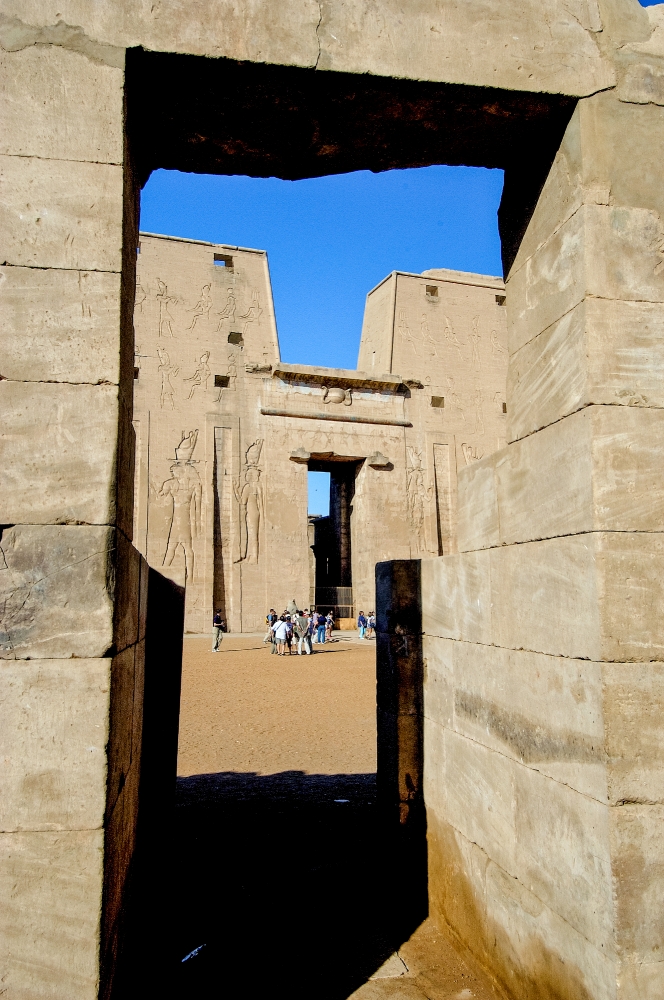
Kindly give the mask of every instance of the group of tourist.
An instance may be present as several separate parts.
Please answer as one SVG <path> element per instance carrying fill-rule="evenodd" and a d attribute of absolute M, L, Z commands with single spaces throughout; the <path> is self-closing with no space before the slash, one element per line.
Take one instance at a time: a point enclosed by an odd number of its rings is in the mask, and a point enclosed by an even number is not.
<path fill-rule="evenodd" d="M 325 615 L 314 608 L 298 610 L 294 602 L 279 616 L 272 607 L 265 618 L 267 630 L 263 642 L 272 644 L 271 652 L 276 655 L 295 655 L 294 643 L 297 642 L 297 655 L 305 654 L 310 655 L 313 651 L 313 644 L 323 644 L 331 639 L 334 625 L 334 619 L 331 611 Z M 360 610 L 357 620 L 359 639 L 368 639 L 374 637 L 376 621 L 374 612 L 369 612 L 368 617 Z M 213 652 L 219 651 L 222 635 L 226 628 L 226 624 L 222 617 L 221 610 L 217 610 L 213 619 Z"/>
<path fill-rule="evenodd" d="M 360 610 L 357 621 L 359 637 L 361 639 L 375 638 L 376 617 L 373 611 L 369 612 L 368 616 L 365 616 L 363 611 Z"/>
<path fill-rule="evenodd" d="M 289 605 L 290 610 L 285 610 L 279 617 L 272 608 L 266 616 L 267 630 L 263 642 L 270 642 L 272 646 L 272 653 L 278 655 L 302 655 L 303 652 L 309 656 L 313 651 L 313 644 L 323 644 L 331 639 L 334 620 L 331 612 L 325 615 L 313 609 L 300 610 Z M 296 640 L 297 650 L 292 649 Z"/>

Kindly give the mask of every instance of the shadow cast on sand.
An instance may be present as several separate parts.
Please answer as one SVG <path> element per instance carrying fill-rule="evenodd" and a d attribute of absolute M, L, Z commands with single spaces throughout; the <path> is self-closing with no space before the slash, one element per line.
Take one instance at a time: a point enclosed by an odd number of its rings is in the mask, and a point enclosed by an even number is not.
<path fill-rule="evenodd" d="M 171 969 L 177 995 L 184 998 L 225 996 L 264 997 L 278 990 L 295 999 L 346 1000 L 416 928 L 426 916 L 426 858 L 421 837 L 417 849 L 405 848 L 387 835 L 388 826 L 377 807 L 375 774 L 308 775 L 298 770 L 269 775 L 227 772 L 179 778 L 173 831 L 169 902 Z M 205 945 L 185 962 L 181 959 Z"/>

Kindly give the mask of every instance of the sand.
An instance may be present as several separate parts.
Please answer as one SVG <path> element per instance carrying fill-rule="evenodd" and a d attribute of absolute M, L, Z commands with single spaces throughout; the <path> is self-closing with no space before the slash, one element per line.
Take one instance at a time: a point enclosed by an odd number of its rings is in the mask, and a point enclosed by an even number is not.
<path fill-rule="evenodd" d="M 184 644 L 178 770 L 180 776 L 226 772 L 250 772 L 266 774 L 295 770 L 311 774 L 358 774 L 376 771 L 375 666 L 375 641 L 344 637 L 314 648 L 314 655 L 271 656 L 269 644 L 263 644 L 262 636 L 224 635 L 219 653 L 211 653 L 211 640 L 206 637 L 185 637 Z"/>

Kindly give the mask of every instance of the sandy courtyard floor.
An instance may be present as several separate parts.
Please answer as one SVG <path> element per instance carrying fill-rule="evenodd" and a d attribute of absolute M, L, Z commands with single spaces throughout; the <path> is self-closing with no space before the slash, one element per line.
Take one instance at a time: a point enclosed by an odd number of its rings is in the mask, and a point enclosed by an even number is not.
<path fill-rule="evenodd" d="M 233 771 L 266 774 L 295 770 L 313 774 L 368 774 L 376 769 L 375 668 L 375 641 L 346 637 L 314 648 L 314 655 L 279 657 L 270 653 L 270 644 L 262 644 L 262 636 L 225 635 L 219 653 L 211 653 L 211 640 L 206 637 L 185 637 L 184 644 L 178 768 L 179 776 Z"/>
<path fill-rule="evenodd" d="M 290 1000 L 498 1000 L 499 995 L 481 972 L 461 957 L 450 940 L 427 919 L 425 846 L 420 841 L 398 854 L 376 804 L 375 642 L 341 633 L 339 640 L 321 647 L 311 656 L 276 657 L 258 636 L 226 635 L 219 653 L 212 654 L 210 637 L 184 637 L 177 802 L 175 811 L 173 857 L 179 859 L 169 886 L 169 929 L 173 937 L 175 995 L 186 1000 L 240 995 L 257 1000 L 277 991 L 287 992 Z"/>

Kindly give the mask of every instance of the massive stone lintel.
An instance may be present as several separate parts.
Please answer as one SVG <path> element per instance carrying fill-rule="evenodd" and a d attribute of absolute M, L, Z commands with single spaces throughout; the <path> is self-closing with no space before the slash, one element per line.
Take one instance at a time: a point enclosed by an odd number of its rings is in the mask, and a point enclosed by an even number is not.
<path fill-rule="evenodd" d="M 400 376 L 388 374 L 377 376 L 373 376 L 361 371 L 340 369 L 332 369 L 319 366 L 309 366 L 279 363 L 274 368 L 273 373 L 275 377 L 292 384 L 331 386 L 346 388 L 364 389 L 368 391 L 390 391 L 395 392 L 404 391 L 404 386 Z"/>

